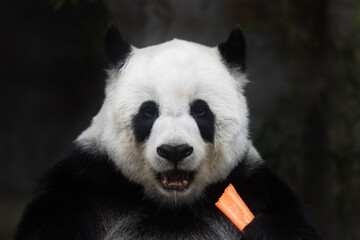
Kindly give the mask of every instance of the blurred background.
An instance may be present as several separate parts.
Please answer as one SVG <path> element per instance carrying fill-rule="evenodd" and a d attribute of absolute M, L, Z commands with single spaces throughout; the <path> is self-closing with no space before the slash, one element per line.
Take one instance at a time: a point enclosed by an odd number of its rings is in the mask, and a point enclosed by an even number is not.
<path fill-rule="evenodd" d="M 295 189 L 307 204 L 310 219 L 320 230 L 324 239 L 360 239 L 360 0 L 276 0 L 272 1 L 254 0 L 151 0 L 53 0 L 21 1 L 0 1 L 0 105 L 2 110 L 0 120 L 0 239 L 10 239 L 27 201 L 29 201 L 37 179 L 90 123 L 91 118 L 100 108 L 104 95 L 105 61 L 102 55 L 102 42 L 104 30 L 109 22 L 115 23 L 129 42 L 138 47 L 160 43 L 175 37 L 213 46 L 226 39 L 232 27 L 239 22 L 245 32 L 248 44 L 248 74 L 251 81 L 246 89 L 251 115 L 251 133 L 255 145 L 272 168 Z"/>

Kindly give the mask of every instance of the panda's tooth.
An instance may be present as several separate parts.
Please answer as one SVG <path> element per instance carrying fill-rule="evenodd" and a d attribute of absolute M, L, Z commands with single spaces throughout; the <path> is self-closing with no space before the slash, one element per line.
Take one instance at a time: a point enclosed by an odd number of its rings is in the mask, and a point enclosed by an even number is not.
<path fill-rule="evenodd" d="M 188 181 L 187 180 L 183 180 L 182 182 L 182 186 L 185 187 L 188 185 Z"/>
<path fill-rule="evenodd" d="M 168 186 L 169 184 L 168 180 L 165 179 L 162 181 L 163 185 Z"/>

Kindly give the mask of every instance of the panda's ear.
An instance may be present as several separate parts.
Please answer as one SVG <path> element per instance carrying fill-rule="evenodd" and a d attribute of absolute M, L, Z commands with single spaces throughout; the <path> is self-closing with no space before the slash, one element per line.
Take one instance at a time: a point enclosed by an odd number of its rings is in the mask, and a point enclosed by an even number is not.
<path fill-rule="evenodd" d="M 219 51 L 224 61 L 229 68 L 233 68 L 238 69 L 243 72 L 247 71 L 246 70 L 246 61 L 245 57 L 246 43 L 244 35 L 239 25 L 236 25 L 232 30 L 226 42 L 220 43 L 218 46 Z"/>
<path fill-rule="evenodd" d="M 111 65 L 112 65 L 116 67 L 121 67 L 124 62 L 128 56 L 131 50 L 131 46 L 126 42 L 123 39 L 118 29 L 115 25 L 111 24 L 109 24 L 106 31 L 104 42 L 104 52 Z"/>

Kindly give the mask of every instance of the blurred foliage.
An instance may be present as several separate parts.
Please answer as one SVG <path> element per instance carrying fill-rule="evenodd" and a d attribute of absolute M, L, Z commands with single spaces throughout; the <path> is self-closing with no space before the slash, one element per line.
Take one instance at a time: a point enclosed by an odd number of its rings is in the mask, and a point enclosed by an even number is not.
<path fill-rule="evenodd" d="M 345 34 L 330 23 L 328 16 L 329 1 L 284 1 L 281 15 L 284 33 L 283 37 L 288 46 L 281 53 L 285 61 L 290 63 L 289 90 L 279 99 L 277 107 L 268 117 L 255 139 L 256 146 L 260 146 L 261 151 L 277 171 L 291 180 L 291 184 L 302 191 L 306 201 L 313 201 L 313 217 L 316 222 L 327 222 L 331 227 L 326 235 L 330 235 L 334 239 L 354 239 L 353 226 L 359 226 L 360 199 L 360 52 L 360 0 L 355 5 L 336 1 L 336 7 L 344 8 L 349 12 L 356 12 L 356 22 L 348 26 Z"/>
<path fill-rule="evenodd" d="M 79 6 L 81 2 L 81 0 L 49 0 L 49 3 L 51 7 L 52 7 L 54 11 L 58 11 L 67 3 L 68 3 L 74 6 Z M 95 0 L 83 0 L 83 2 L 95 2 Z"/>

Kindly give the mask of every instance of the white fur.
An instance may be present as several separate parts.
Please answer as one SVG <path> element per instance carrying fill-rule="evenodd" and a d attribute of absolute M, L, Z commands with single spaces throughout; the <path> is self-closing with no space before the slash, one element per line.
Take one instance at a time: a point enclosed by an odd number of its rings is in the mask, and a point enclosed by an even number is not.
<path fill-rule="evenodd" d="M 111 70 L 106 88 L 106 98 L 100 111 L 94 118 L 90 127 L 79 136 L 78 141 L 92 148 L 95 146 L 108 153 L 126 177 L 144 186 L 147 197 L 158 199 L 168 204 L 176 204 L 182 202 L 190 202 L 200 196 L 207 185 L 225 178 L 251 147 L 252 155 L 256 155 L 248 137 L 248 110 L 246 100 L 243 94 L 243 88 L 247 80 L 245 74 L 231 73 L 223 63 L 217 48 L 212 48 L 186 41 L 176 39 L 162 44 L 142 49 L 133 48 L 131 55 L 121 71 Z M 170 192 L 163 189 L 155 177 L 155 172 L 162 172 L 170 169 L 170 165 L 156 154 L 156 148 L 162 144 L 180 144 L 186 143 L 194 148 L 193 154 L 179 164 L 180 169 L 199 171 L 194 181 L 185 192 Z M 138 111 L 142 103 L 150 100 L 154 101 L 159 105 L 160 115 L 154 124 L 149 138 L 143 143 L 136 143 L 132 128 L 132 118 Z M 207 102 L 211 110 L 215 115 L 215 138 L 213 143 L 207 143 L 202 139 L 195 121 L 189 114 L 189 104 L 196 99 L 201 99 Z"/>

